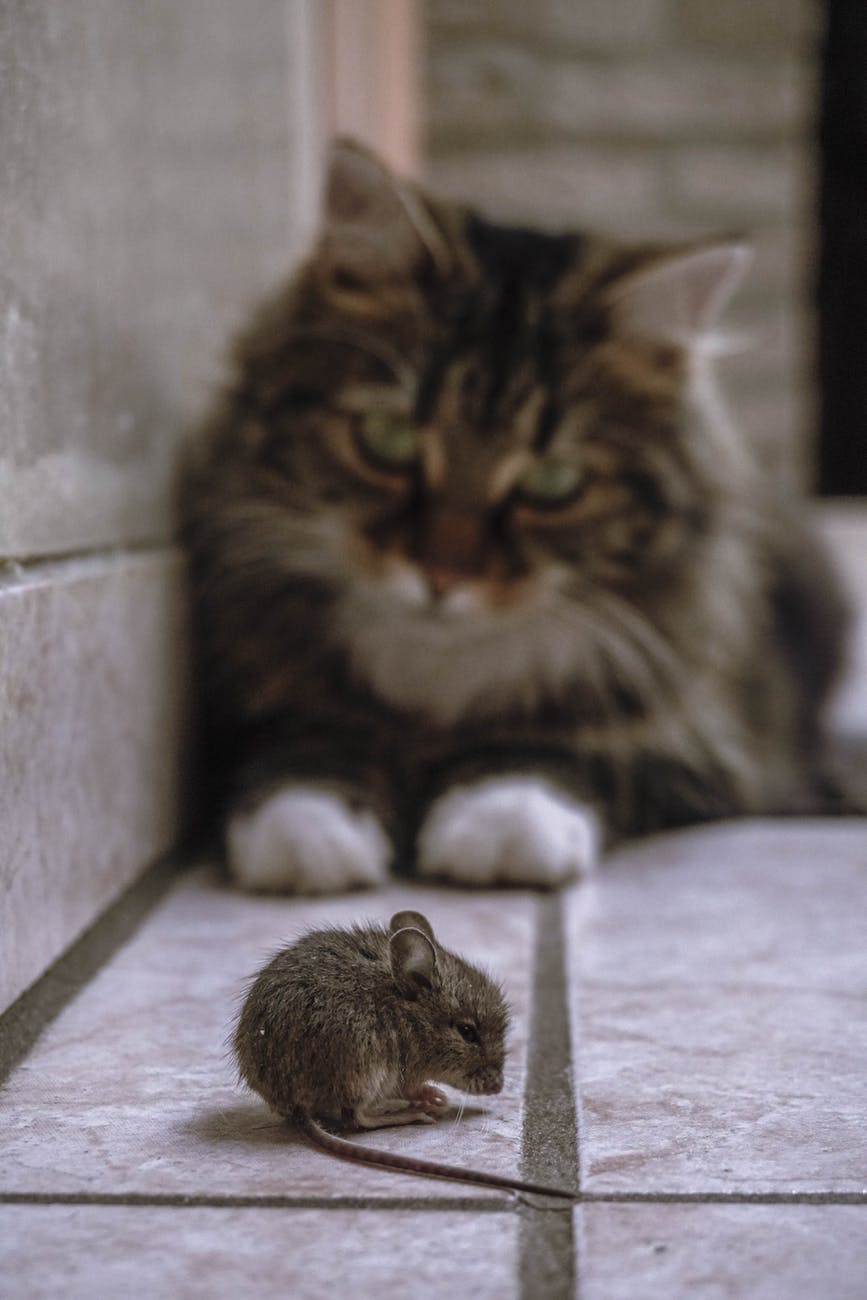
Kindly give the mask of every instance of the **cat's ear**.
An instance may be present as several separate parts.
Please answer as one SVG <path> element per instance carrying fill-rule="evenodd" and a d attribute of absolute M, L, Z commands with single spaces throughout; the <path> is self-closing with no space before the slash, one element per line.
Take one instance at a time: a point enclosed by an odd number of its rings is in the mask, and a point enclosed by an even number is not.
<path fill-rule="evenodd" d="M 743 242 L 727 241 L 675 253 L 627 276 L 613 288 L 608 299 L 614 325 L 618 332 L 680 346 L 690 346 L 710 334 L 752 260 L 751 248 Z"/>
<path fill-rule="evenodd" d="M 450 260 L 446 244 L 411 182 L 395 175 L 369 150 L 349 139 L 338 139 L 332 145 L 328 161 L 318 256 L 349 282 L 359 281 L 363 285 L 381 278 L 411 273 L 427 252 L 441 268 Z"/>

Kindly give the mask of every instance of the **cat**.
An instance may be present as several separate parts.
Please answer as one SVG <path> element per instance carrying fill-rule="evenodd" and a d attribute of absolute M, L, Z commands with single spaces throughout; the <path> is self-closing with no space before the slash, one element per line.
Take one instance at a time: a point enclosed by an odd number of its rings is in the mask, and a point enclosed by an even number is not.
<path fill-rule="evenodd" d="M 832 571 L 796 504 L 784 500 L 724 411 L 711 375 L 715 327 L 750 258 L 738 241 L 640 245 L 498 224 L 394 174 L 364 147 L 342 139 L 331 147 L 320 232 L 306 262 L 258 312 L 236 345 L 230 380 L 191 445 L 181 480 L 182 537 L 189 557 L 204 747 L 231 873 L 247 889 L 315 893 L 378 885 L 396 860 L 429 877 L 472 885 L 555 886 L 590 871 L 609 840 L 700 820 L 747 814 L 822 811 L 833 797 L 823 766 L 822 708 L 840 667 L 847 614 Z"/>

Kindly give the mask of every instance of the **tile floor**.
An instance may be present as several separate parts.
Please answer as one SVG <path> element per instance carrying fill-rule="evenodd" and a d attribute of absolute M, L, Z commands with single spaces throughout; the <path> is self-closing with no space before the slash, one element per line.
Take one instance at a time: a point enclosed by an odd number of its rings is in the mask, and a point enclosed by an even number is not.
<path fill-rule="evenodd" d="M 662 836 L 619 850 L 594 882 L 559 896 L 514 892 L 470 894 L 398 882 L 387 892 L 316 901 L 273 900 L 234 893 L 205 865 L 172 879 L 135 928 L 127 914 L 107 961 L 69 959 L 0 1025 L 8 1044 L 35 1040 L 8 1076 L 0 1101 L 0 1291 L 5 1300 L 210 1297 L 316 1300 L 334 1295 L 615 1300 L 745 1297 L 773 1300 L 865 1300 L 867 1279 L 867 822 L 735 822 Z M 386 917 L 405 905 L 425 910 L 445 943 L 494 969 L 507 988 L 515 1019 L 506 1089 L 431 1128 L 384 1130 L 369 1139 L 384 1147 L 572 1186 L 580 1193 L 574 1206 L 344 1164 L 313 1150 L 236 1084 L 226 1044 L 243 981 L 275 947 L 311 924 Z M 57 1013 L 38 1035 L 34 1030 L 49 1004 Z"/>

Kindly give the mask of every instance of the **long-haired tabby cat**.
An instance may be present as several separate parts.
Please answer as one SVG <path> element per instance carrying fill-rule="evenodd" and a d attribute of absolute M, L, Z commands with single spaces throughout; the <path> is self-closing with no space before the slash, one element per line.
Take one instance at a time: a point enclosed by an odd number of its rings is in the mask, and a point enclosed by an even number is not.
<path fill-rule="evenodd" d="M 845 617 L 834 579 L 799 513 L 784 503 L 722 410 L 709 377 L 710 334 L 748 259 L 737 243 L 643 247 L 498 225 L 395 176 L 367 151 L 344 141 L 332 149 L 321 230 L 312 253 L 293 278 L 258 314 L 236 348 L 232 378 L 191 452 L 183 480 L 183 531 L 191 562 L 205 746 L 232 873 L 247 887 L 316 893 L 378 883 L 395 857 L 414 862 L 417 873 L 470 883 L 556 884 L 591 868 L 605 837 L 727 815 L 821 809 L 826 803 L 819 715 L 838 666 Z"/>

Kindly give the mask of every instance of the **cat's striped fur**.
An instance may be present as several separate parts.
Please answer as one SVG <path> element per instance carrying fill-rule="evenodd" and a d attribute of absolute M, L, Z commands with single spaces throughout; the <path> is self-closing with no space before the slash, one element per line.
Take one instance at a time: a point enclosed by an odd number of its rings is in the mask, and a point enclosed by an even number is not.
<path fill-rule="evenodd" d="M 504 228 L 396 178 L 355 145 L 334 149 L 322 231 L 311 255 L 287 286 L 262 308 L 236 347 L 230 382 L 190 453 L 182 488 L 183 535 L 190 556 L 205 746 L 217 807 L 236 823 L 234 866 L 247 883 L 312 890 L 379 879 L 389 836 L 408 858 L 430 805 L 453 788 L 516 775 L 550 794 L 550 815 L 565 802 L 617 835 L 728 814 L 818 809 L 825 804 L 820 711 L 839 664 L 845 617 L 837 586 L 815 541 L 722 414 L 709 371 L 709 336 L 745 258 L 737 245 L 623 247 L 596 237 Z M 355 823 L 375 828 L 377 869 L 323 874 L 329 834 L 304 869 L 280 871 L 281 841 L 319 833 L 309 796 L 325 793 L 345 815 L 350 859 Z M 379 464 L 357 437 L 373 411 L 419 448 L 411 465 Z M 509 879 L 556 879 L 588 864 L 577 860 L 556 871 L 519 863 L 546 829 L 543 808 L 524 848 L 500 836 Z M 554 502 L 529 495 L 522 485 L 539 461 L 577 487 Z M 256 835 L 267 840 L 268 870 L 245 869 Z M 439 840 L 431 870 L 461 877 Z M 250 821 L 271 801 L 276 831 Z"/>

